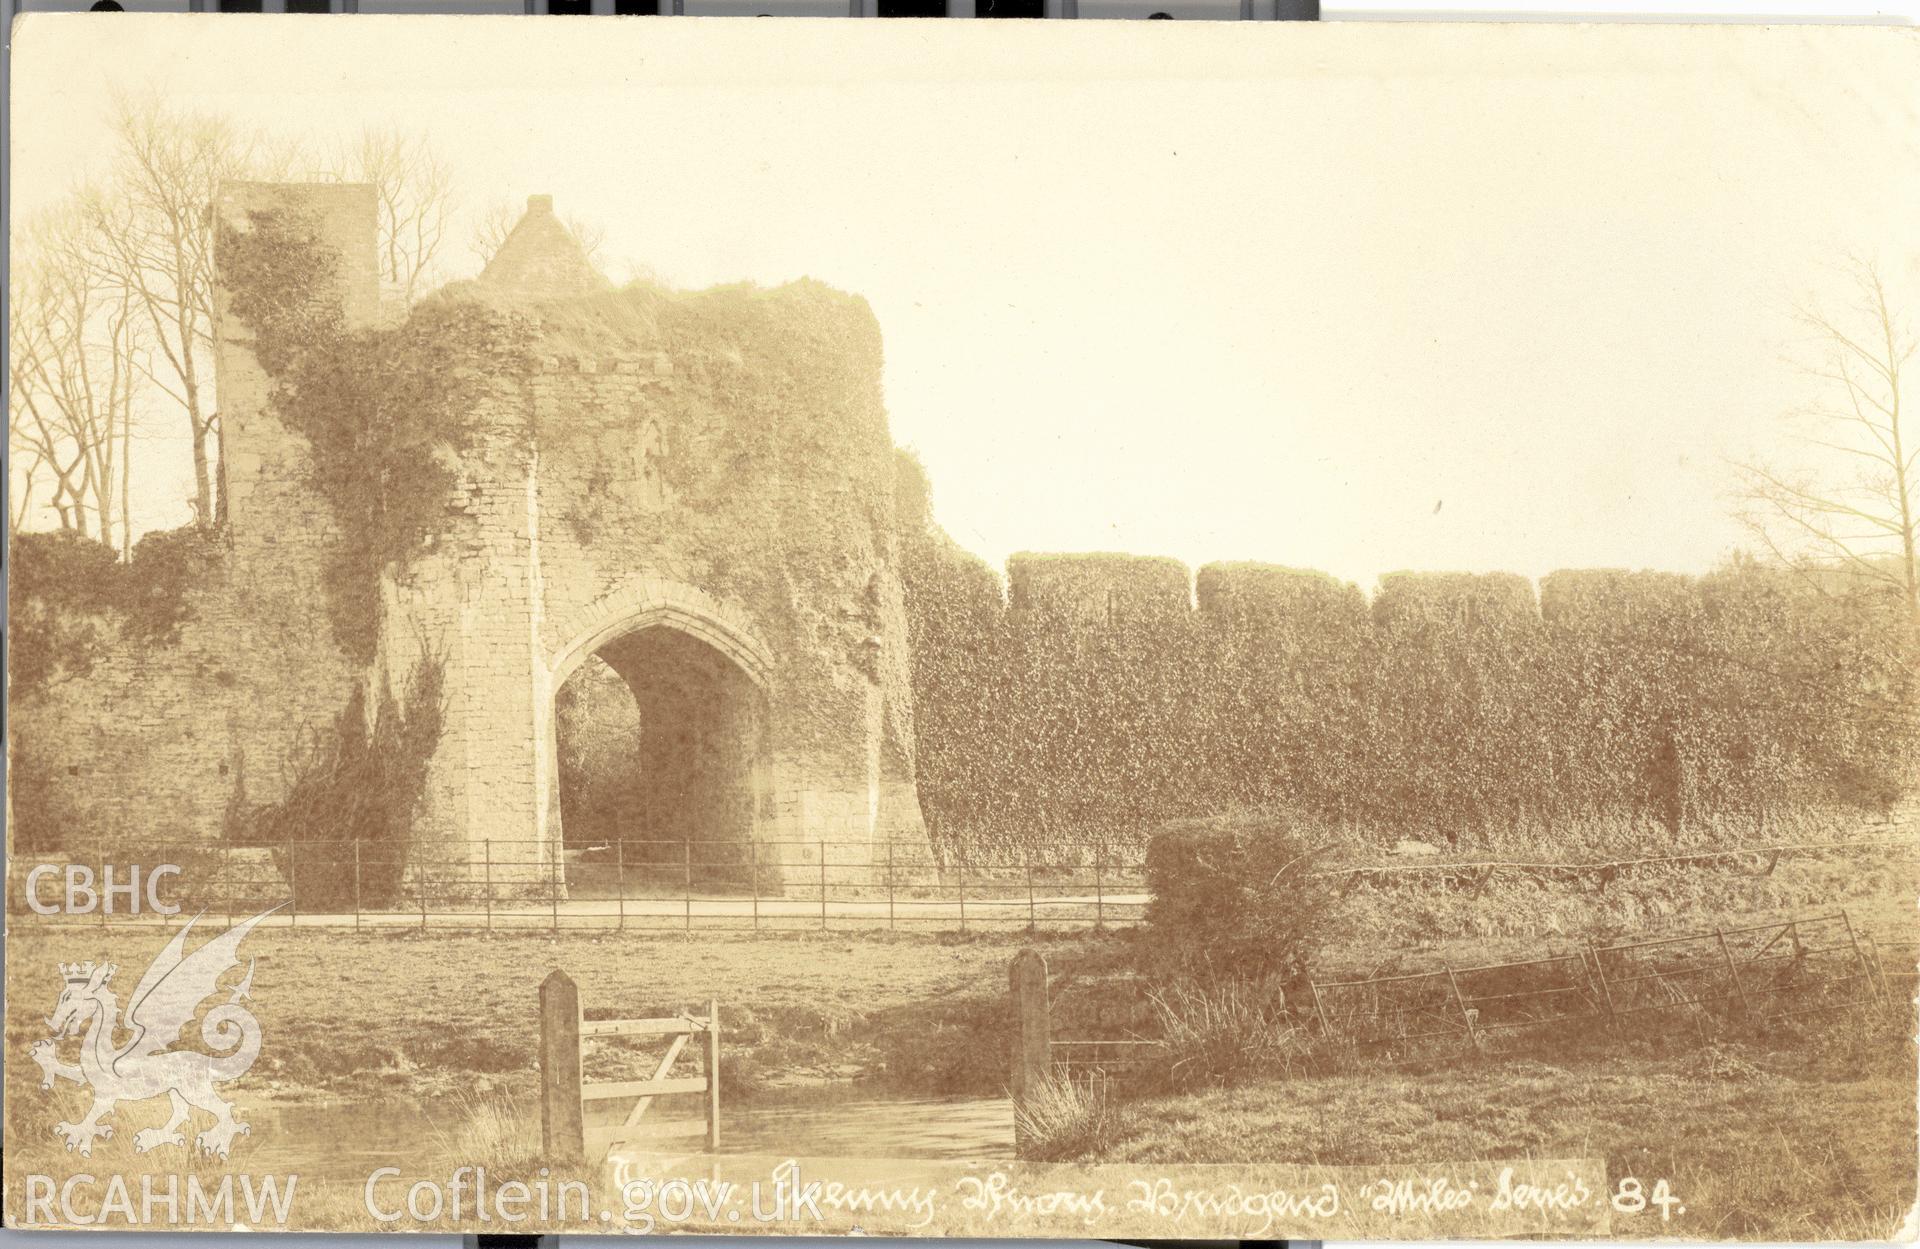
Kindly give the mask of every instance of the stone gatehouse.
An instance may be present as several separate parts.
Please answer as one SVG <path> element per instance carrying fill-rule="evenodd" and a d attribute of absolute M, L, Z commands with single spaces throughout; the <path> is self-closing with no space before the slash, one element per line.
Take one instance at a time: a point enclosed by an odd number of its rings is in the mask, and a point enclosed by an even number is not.
<path fill-rule="evenodd" d="M 439 533 L 383 581 L 380 650 L 373 667 L 349 660 L 328 634 L 324 567 L 340 529 L 312 482 L 307 443 L 276 417 L 272 385 L 223 289 L 216 310 L 216 356 L 228 505 L 223 551 L 176 646 L 160 652 L 109 656 L 89 677 L 50 692 L 15 729 L 67 802 L 102 837 L 213 838 L 236 788 L 250 804 L 273 801 L 302 746 L 335 717 L 357 682 L 399 681 L 425 649 L 443 658 L 448 706 L 417 835 L 441 862 L 472 862 L 482 852 L 537 863 L 562 842 L 554 702 L 563 682 L 596 658 L 626 683 L 640 708 L 635 750 L 645 791 L 623 836 L 655 841 L 845 842 L 844 858 L 865 861 L 875 840 L 925 838 L 914 782 L 914 737 L 893 501 L 894 454 L 881 397 L 881 332 L 867 303 L 814 282 L 681 293 L 637 286 L 616 290 L 587 260 L 544 196 L 537 196 L 482 275 L 431 297 L 474 300 L 537 325 L 534 365 L 487 379 Z M 351 322 L 381 319 L 373 188 L 355 185 L 229 184 L 214 207 L 226 227 L 245 231 L 255 214 L 297 206 L 337 258 L 338 295 Z M 790 846 L 762 862 L 807 861 L 815 850 Z M 104 781 L 100 760 L 118 755 L 125 767 Z"/>

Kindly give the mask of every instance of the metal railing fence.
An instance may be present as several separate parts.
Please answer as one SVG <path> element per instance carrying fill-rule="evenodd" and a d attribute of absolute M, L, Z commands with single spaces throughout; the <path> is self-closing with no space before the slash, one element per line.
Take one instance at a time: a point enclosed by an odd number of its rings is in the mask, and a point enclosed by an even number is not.
<path fill-rule="evenodd" d="M 1094 847 L 1062 846 L 1057 851 L 941 859 L 921 844 L 863 840 L 791 839 L 756 841 L 630 840 L 552 850 L 549 842 L 492 839 L 415 856 L 363 841 L 297 841 L 258 847 L 150 842 L 26 860 L 15 865 L 11 914 L 67 923 L 101 923 L 113 918 L 165 921 L 153 901 L 232 922 L 278 907 L 265 926 L 346 928 L 441 927 L 478 929 L 671 928 L 821 929 L 838 928 L 1070 929 L 1134 923 L 1142 918 L 1147 900 L 1141 858 Z M 47 912 L 67 894 L 67 876 L 78 868 L 95 907 Z M 129 892 L 128 881 L 163 864 L 178 868 L 148 894 L 145 877 Z M 54 871 L 32 875 L 42 861 Z"/>

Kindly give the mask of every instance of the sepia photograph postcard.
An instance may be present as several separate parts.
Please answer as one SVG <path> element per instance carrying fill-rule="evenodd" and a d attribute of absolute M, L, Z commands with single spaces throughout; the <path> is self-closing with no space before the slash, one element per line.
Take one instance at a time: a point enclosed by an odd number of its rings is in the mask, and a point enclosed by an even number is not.
<path fill-rule="evenodd" d="M 1901 27 L 354 17 L 29 13 L 12 27 L 8 315 L 4 1225 L 123 1231 L 842 1234 L 1093 1239 L 1884 1241 L 1916 1237 L 1916 992 L 1920 923 L 1920 37 Z"/>

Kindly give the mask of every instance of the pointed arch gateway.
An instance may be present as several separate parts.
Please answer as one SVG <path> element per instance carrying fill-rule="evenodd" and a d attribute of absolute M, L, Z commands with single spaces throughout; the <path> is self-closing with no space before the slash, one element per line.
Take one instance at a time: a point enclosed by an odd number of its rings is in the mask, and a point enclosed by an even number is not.
<path fill-rule="evenodd" d="M 660 823 L 713 828 L 701 810 L 741 810 L 739 776 L 761 805 L 749 816 L 771 884 L 817 883 L 822 860 L 867 864 L 884 840 L 927 846 L 915 785 L 910 666 L 893 497 L 898 472 L 883 399 L 881 329 L 868 302 L 809 280 L 777 288 L 675 293 L 612 290 L 556 216 L 551 198 L 539 194 L 469 292 L 494 311 L 542 308 L 534 350 L 488 363 L 468 421 L 476 443 L 462 455 L 440 530 L 382 590 L 383 652 L 393 673 L 431 651 L 444 663 L 445 714 L 412 829 L 422 898 L 447 878 L 493 898 L 562 896 L 555 701 L 559 689 L 597 654 L 610 681 L 614 662 L 662 704 L 697 704 L 696 692 L 740 713 L 685 730 L 748 743 L 719 774 L 699 772 L 654 813 Z M 262 693 L 234 721 L 257 756 L 290 764 L 338 709 L 336 695 L 350 679 L 311 599 L 336 554 L 333 535 L 307 525 L 298 544 L 274 536 L 325 503 L 298 474 L 277 472 L 303 454 L 304 440 L 277 416 L 251 333 L 227 317 L 213 345 L 236 472 L 230 524 L 236 583 L 253 587 L 234 625 L 235 678 Z M 216 198 L 223 221 L 294 206 L 313 213 L 349 320 L 368 323 L 378 313 L 377 207 L 370 187 L 225 182 Z M 726 601 L 658 574 L 660 568 L 725 568 Z M 817 350 L 786 352 L 781 325 L 820 328 Z M 748 366 L 767 349 L 780 368 Z M 220 290 L 233 279 L 216 256 Z"/>
<path fill-rule="evenodd" d="M 684 584 L 648 579 L 604 598 L 563 626 L 566 642 L 548 658 L 546 689 L 546 834 L 579 853 L 576 887 L 588 887 L 615 862 L 629 869 L 628 884 L 655 878 L 662 884 L 747 885 L 745 866 L 769 803 L 771 657 L 738 611 Z M 593 785 L 582 769 L 579 726 L 561 722 L 560 707 L 575 705 L 568 695 L 589 682 L 625 686 L 637 714 L 594 739 L 594 758 L 604 783 Z"/>

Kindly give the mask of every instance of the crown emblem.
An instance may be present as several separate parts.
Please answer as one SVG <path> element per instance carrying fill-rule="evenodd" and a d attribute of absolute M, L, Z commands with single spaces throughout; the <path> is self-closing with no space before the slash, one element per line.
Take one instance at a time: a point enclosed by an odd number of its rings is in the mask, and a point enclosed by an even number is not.
<path fill-rule="evenodd" d="M 69 964 L 63 963 L 59 965 L 59 970 L 66 981 L 71 984 L 85 984 L 91 979 L 97 966 L 91 961 Z"/>

